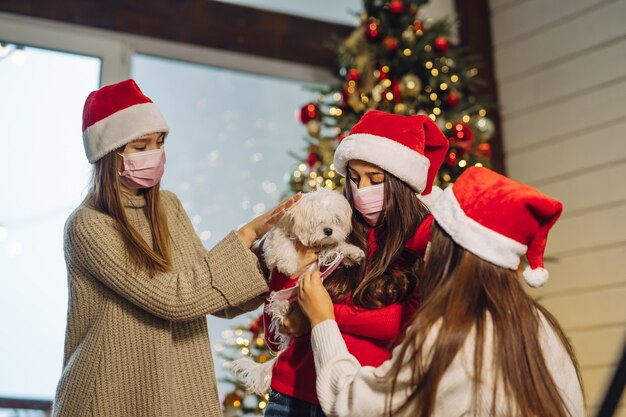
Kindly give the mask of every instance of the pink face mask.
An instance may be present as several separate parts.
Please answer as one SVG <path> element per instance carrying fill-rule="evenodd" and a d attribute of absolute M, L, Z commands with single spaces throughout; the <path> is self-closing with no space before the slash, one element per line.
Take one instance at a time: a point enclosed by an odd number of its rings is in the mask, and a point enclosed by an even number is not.
<path fill-rule="evenodd" d="M 120 174 L 122 183 L 128 188 L 133 189 L 149 188 L 159 183 L 162 177 L 166 160 L 163 149 L 155 149 L 157 150 L 139 152 L 126 154 L 122 154 L 124 169 Z"/>
<path fill-rule="evenodd" d="M 355 208 L 359 211 L 366 221 L 371 226 L 375 226 L 382 212 L 384 205 L 384 184 L 375 185 L 359 189 L 357 185 L 351 180 L 349 180 Z"/>

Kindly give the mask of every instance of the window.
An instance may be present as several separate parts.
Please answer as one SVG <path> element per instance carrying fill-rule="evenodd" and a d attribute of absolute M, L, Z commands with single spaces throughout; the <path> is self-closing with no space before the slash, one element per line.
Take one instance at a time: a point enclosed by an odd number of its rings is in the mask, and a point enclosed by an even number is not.
<path fill-rule="evenodd" d="M 159 106 L 168 122 L 171 130 L 165 145 L 167 161 L 163 187 L 177 194 L 207 248 L 211 248 L 229 232 L 275 205 L 282 194 L 289 189 L 284 176 L 297 161 L 288 155 L 287 151 L 301 149 L 306 155 L 305 128 L 295 119 L 295 110 L 311 99 L 311 92 L 304 88 L 305 83 L 142 55 L 136 55 L 133 61 L 133 76 L 146 94 Z M 210 336 L 213 346 L 221 341 L 221 331 L 234 328 L 241 319 L 227 320 L 209 317 Z M 214 356 L 218 378 L 224 374 L 215 351 Z"/>
<path fill-rule="evenodd" d="M 67 282 L 63 252 L 63 228 L 66 217 L 80 202 L 87 185 L 89 166 L 84 154 L 81 132 L 82 107 L 87 94 L 99 86 L 101 62 L 98 58 L 28 47 L 17 47 L 9 43 L 0 52 L 0 147 L 0 197 L 0 304 L 2 352 L 0 356 L 0 396 L 38 398 L 52 398 L 61 372 L 67 305 Z"/>
<path fill-rule="evenodd" d="M 180 197 L 208 249 L 228 232 L 276 203 L 287 188 L 283 175 L 297 162 L 289 157 L 288 150 L 300 150 L 306 155 L 305 129 L 295 118 L 295 110 L 312 98 L 305 87 L 331 79 L 327 72 L 302 65 L 138 37 L 0 13 L 0 40 L 13 42 L 0 51 L 0 80 L 0 222 L 0 313 L 2 317 L 0 359 L 0 397 L 52 399 L 61 372 L 67 308 L 67 280 L 62 246 L 64 220 L 84 197 L 91 169 L 85 158 L 81 135 L 82 106 L 88 93 L 98 87 L 128 78 L 132 72 L 142 88 L 161 108 L 173 131 L 165 144 L 168 160 L 163 186 Z M 237 322 L 210 318 L 210 333 L 213 345 L 221 341 L 221 331 L 236 326 Z M 27 46 L 15 53 L 16 44 Z M 216 358 L 218 376 L 222 371 Z M 159 59 L 147 54 L 169 57 Z"/>

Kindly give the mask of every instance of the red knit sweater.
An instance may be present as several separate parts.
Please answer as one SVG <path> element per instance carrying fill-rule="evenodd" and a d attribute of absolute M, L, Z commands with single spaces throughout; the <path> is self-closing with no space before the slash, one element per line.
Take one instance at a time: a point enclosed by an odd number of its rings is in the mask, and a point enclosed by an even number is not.
<path fill-rule="evenodd" d="M 364 366 L 378 366 L 388 359 L 392 349 L 392 344 L 397 338 L 407 322 L 411 319 L 418 306 L 417 296 L 404 303 L 396 303 L 377 309 L 367 309 L 348 305 L 349 299 L 334 305 L 335 318 L 349 351 Z M 292 338 L 288 347 L 280 354 L 273 368 L 271 387 L 280 393 L 308 402 L 318 404 L 315 385 L 316 378 L 314 360 L 309 334 L 296 338 Z M 433 219 L 430 215 L 420 226 L 412 239 L 406 244 L 406 248 L 419 254 L 423 255 L 430 236 L 430 228 Z M 270 292 L 294 286 L 297 280 L 285 276 L 274 270 L 269 285 Z M 265 313 L 264 318 L 265 340 L 272 350 L 279 349 L 274 336 L 269 331 L 270 317 Z M 370 229 L 368 247 L 368 258 L 372 255 L 376 248 L 373 229 Z"/>

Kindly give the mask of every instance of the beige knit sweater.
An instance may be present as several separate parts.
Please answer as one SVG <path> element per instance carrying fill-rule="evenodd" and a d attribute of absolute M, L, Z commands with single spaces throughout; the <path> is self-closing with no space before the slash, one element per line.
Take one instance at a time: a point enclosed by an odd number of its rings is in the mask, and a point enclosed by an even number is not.
<path fill-rule="evenodd" d="M 203 247 L 179 201 L 173 193 L 162 191 L 161 196 L 172 238 L 173 273 L 157 273 L 153 278 L 143 270 L 130 265 L 124 244 L 112 218 L 89 208 L 80 207 L 71 215 L 66 224 L 64 243 L 69 285 L 69 301 L 63 371 L 57 388 L 53 416 L 118 416 L 122 417 L 221 416 L 206 320 L 207 313 L 229 317 L 255 308 L 261 303 L 267 287 L 258 267 L 257 258 L 244 246 L 235 233 L 230 233 L 209 252 Z M 128 199 L 126 212 L 132 225 L 151 243 L 149 227 L 144 211 L 145 200 L 141 196 Z"/>

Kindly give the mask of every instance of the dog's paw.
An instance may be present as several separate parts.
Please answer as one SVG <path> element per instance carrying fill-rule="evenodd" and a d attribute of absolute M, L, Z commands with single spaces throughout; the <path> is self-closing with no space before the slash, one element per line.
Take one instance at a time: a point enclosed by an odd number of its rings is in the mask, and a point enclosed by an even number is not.
<path fill-rule="evenodd" d="M 343 256 L 344 254 L 344 259 L 342 263 L 347 266 L 358 264 L 365 258 L 365 254 L 363 250 L 362 250 L 356 246 L 352 245 L 346 245 L 342 250 Z"/>

